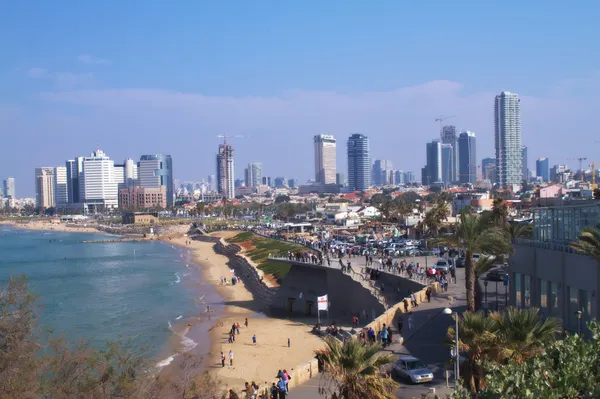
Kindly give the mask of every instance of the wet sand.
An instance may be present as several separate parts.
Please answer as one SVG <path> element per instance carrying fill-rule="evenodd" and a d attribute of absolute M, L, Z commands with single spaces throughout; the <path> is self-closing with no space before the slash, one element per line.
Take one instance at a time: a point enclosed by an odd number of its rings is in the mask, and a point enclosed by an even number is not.
<path fill-rule="evenodd" d="M 46 231 L 71 232 L 80 233 L 105 233 L 98 230 L 90 223 L 78 225 L 71 224 L 70 222 L 68 226 L 64 223 L 52 223 L 46 220 L 33 220 L 22 223 L 11 220 L 0 221 L 0 225 L 8 225 L 12 227 L 29 230 Z"/>
<path fill-rule="evenodd" d="M 260 384 L 275 382 L 275 376 L 279 369 L 287 369 L 293 376 L 293 367 L 312 360 L 314 350 L 325 346 L 321 339 L 310 333 L 314 320 L 295 320 L 266 317 L 260 310 L 249 291 L 244 287 L 243 282 L 234 286 L 220 284 L 220 276 L 225 276 L 230 281 L 233 275 L 227 265 L 228 258 L 215 253 L 212 248 L 214 244 L 195 241 L 190 241 L 188 237 L 172 237 L 164 242 L 188 248 L 193 262 L 200 267 L 204 280 L 215 285 L 218 293 L 223 299 L 225 303 L 211 305 L 211 308 L 222 315 L 216 320 L 212 320 L 212 326 L 208 329 L 206 323 L 192 324 L 186 336 L 197 342 L 206 341 L 210 336 L 210 351 L 205 360 L 206 368 L 220 380 L 223 386 L 238 390 L 242 389 L 245 381 L 255 381 Z M 228 333 L 233 323 L 240 323 L 240 333 L 233 344 L 228 344 Z M 227 355 L 226 366 L 221 368 L 220 359 L 221 350 Z M 216 235 L 224 238 L 237 234 L 237 232 L 220 232 Z M 228 354 L 231 349 L 234 353 L 234 365 L 230 368 Z M 252 344 L 252 335 L 257 336 L 257 345 Z M 244 326 L 244 318 L 249 319 L 249 327 Z M 198 348 L 194 348 L 191 353 L 203 353 Z M 291 347 L 286 346 L 290 337 Z M 206 320 L 206 315 L 201 315 L 201 319 Z"/>

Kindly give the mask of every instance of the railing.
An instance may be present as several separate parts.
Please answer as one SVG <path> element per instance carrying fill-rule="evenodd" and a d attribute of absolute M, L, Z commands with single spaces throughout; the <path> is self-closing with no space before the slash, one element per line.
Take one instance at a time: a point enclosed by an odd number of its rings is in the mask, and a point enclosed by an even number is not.
<path fill-rule="evenodd" d="M 535 240 L 523 239 L 513 239 L 513 244 L 542 249 L 557 251 L 571 253 L 577 253 L 577 251 L 568 245 L 560 243 L 539 241 Z"/>

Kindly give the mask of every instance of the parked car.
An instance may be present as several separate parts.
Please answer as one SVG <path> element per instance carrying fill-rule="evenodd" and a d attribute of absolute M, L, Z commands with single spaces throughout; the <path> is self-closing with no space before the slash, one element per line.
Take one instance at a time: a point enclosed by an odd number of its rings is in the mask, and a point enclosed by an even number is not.
<path fill-rule="evenodd" d="M 412 356 L 403 356 L 393 365 L 393 372 L 400 377 L 408 380 L 413 383 L 421 383 L 428 382 L 433 380 L 433 372 L 421 361 L 419 359 Z"/>
<path fill-rule="evenodd" d="M 446 259 L 439 259 L 438 260 L 434 266 L 437 270 L 443 271 L 445 272 L 449 272 L 451 267 Z"/>
<path fill-rule="evenodd" d="M 477 263 L 479 260 L 481 256 L 480 254 L 476 253 L 472 255 L 472 259 L 474 263 Z"/>
<path fill-rule="evenodd" d="M 486 279 L 492 281 L 503 281 L 504 277 L 506 274 L 506 270 L 503 268 L 497 268 L 489 271 L 486 276 Z"/>
<path fill-rule="evenodd" d="M 456 267 L 459 268 L 465 267 L 465 258 L 463 257 L 461 257 L 457 259 L 456 263 Z"/>

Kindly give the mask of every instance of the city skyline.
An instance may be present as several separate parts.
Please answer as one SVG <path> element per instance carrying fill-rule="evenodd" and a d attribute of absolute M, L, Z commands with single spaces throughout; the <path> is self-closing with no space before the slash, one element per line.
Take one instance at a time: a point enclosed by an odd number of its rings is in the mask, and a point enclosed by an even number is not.
<path fill-rule="evenodd" d="M 35 190 L 30 178 L 33 168 L 56 164 L 68 155 L 99 145 L 116 159 L 124 159 L 132 153 L 168 153 L 178 160 L 177 179 L 195 180 L 214 172 L 214 148 L 219 141 L 215 136 L 224 132 L 247 136 L 232 143 L 237 149 L 238 166 L 260 159 L 268 175 L 296 176 L 303 182 L 313 175 L 305 160 L 313 154 L 310 137 L 325 131 L 343 141 L 353 131 L 370 136 L 372 157 L 391 160 L 397 168 L 417 174 L 425 161 L 422 144 L 440 133 L 435 118 L 440 115 L 457 115 L 450 122 L 460 130 L 477 131 L 478 152 L 491 155 L 494 150 L 493 97 L 502 90 L 518 92 L 521 99 L 523 144 L 528 145 L 530 161 L 546 156 L 558 164 L 567 164 L 570 157 L 592 157 L 596 109 L 600 106 L 596 88 L 600 85 L 599 54 L 585 50 L 593 45 L 594 16 L 600 5 L 590 2 L 585 13 L 565 5 L 545 4 L 543 18 L 536 3 L 519 4 L 520 19 L 511 18 L 510 6 L 495 4 L 461 5 L 441 4 L 434 16 L 423 3 L 347 4 L 336 6 L 335 2 L 320 5 L 317 13 L 309 3 L 278 5 L 267 2 L 228 9 L 225 4 L 191 4 L 172 10 L 163 5 L 140 7 L 89 4 L 61 9 L 44 3 L 33 9 L 17 2 L 5 6 L 6 19 L 0 27 L 5 59 L 0 76 L 0 129 L 6 136 L 8 150 L 0 160 L 0 174 L 16 178 L 19 196 L 33 196 Z M 156 23 L 167 11 L 174 19 L 160 32 L 155 30 Z M 502 36 L 486 28 L 492 22 L 501 22 L 505 28 Z M 569 54 L 569 64 L 553 62 L 557 53 Z M 477 62 L 451 62 L 440 64 L 439 59 L 472 59 L 476 54 Z M 344 152 L 339 152 L 337 170 L 347 170 Z M 545 137 L 558 137 L 568 131 L 570 136 L 560 144 Z M 470 26 L 477 36 L 455 26 Z M 217 27 L 224 25 L 233 27 L 224 32 Z M 136 23 L 118 24 L 125 19 Z M 344 26 L 355 26 L 350 33 Z"/>

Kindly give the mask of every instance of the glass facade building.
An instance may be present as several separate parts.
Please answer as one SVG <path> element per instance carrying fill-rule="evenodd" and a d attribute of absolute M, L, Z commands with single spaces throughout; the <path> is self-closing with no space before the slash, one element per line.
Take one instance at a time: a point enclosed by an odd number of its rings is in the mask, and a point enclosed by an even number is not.
<path fill-rule="evenodd" d="M 520 107 L 520 100 L 518 94 L 507 92 L 503 92 L 495 97 L 494 119 L 495 131 L 495 146 L 496 152 L 498 180 L 501 187 L 508 187 L 521 184 L 523 177 L 523 168 L 521 138 Z"/>
<path fill-rule="evenodd" d="M 581 204 L 542 208 L 536 208 L 532 209 L 534 230 L 533 239 L 537 241 L 550 242 L 561 244 L 566 244 L 577 239 L 582 229 L 587 226 L 596 226 L 600 221 L 600 203 L 589 203 L 587 204 Z"/>
<path fill-rule="evenodd" d="M 368 137 L 362 134 L 355 133 L 350 136 L 347 143 L 348 171 L 348 187 L 353 190 L 364 191 L 370 188 L 371 184 L 371 171 L 370 148 Z"/>

